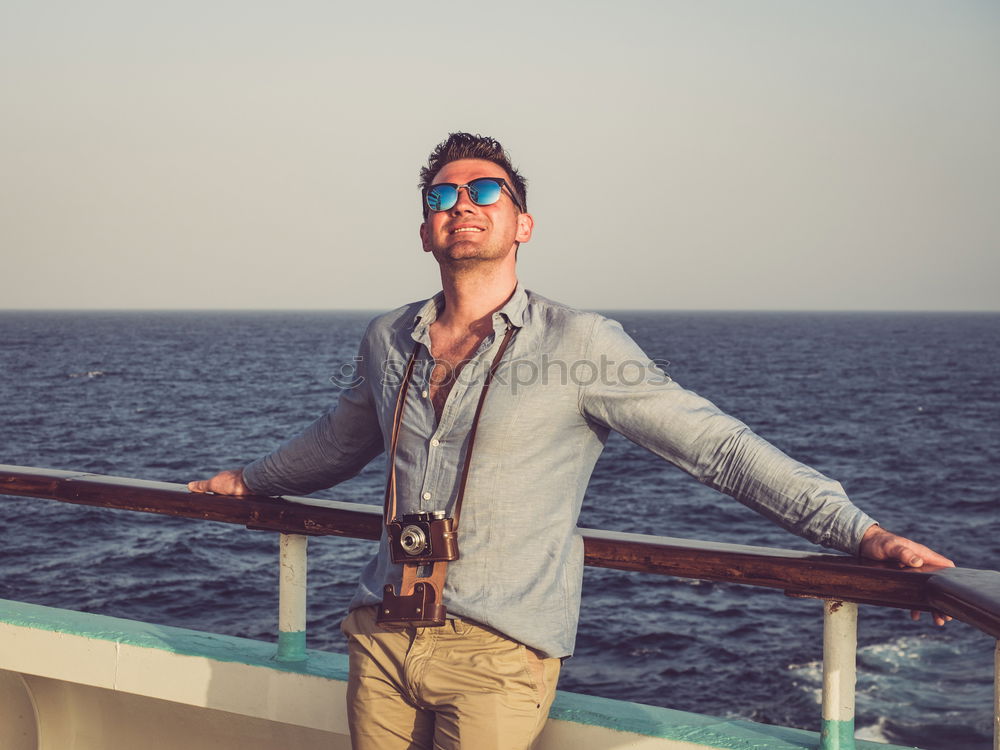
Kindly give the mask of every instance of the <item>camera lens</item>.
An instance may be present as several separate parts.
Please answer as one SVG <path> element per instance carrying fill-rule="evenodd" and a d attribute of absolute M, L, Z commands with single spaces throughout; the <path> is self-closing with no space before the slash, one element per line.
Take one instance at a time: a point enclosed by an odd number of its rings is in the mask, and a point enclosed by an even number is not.
<path fill-rule="evenodd" d="M 427 538 L 424 531 L 421 527 L 415 525 L 405 526 L 400 535 L 400 546 L 407 555 L 414 556 L 419 555 L 427 549 Z"/>

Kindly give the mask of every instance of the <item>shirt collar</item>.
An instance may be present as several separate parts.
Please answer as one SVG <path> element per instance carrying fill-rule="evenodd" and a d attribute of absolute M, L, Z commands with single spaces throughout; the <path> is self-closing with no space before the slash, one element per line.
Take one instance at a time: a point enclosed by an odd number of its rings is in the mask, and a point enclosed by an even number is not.
<path fill-rule="evenodd" d="M 527 293 L 519 281 L 513 293 L 506 303 L 493 316 L 495 329 L 497 321 L 502 320 L 517 328 L 523 326 L 523 320 L 528 301 Z M 412 336 L 414 340 L 421 341 L 430 325 L 434 323 L 444 307 L 445 302 L 443 291 L 438 293 L 424 303 L 414 317 L 413 322 Z"/>
<path fill-rule="evenodd" d="M 513 326 L 519 328 L 523 326 L 523 318 L 528 302 L 527 294 L 520 282 L 518 282 L 513 293 L 508 301 L 498 312 L 505 317 L 507 321 Z"/>

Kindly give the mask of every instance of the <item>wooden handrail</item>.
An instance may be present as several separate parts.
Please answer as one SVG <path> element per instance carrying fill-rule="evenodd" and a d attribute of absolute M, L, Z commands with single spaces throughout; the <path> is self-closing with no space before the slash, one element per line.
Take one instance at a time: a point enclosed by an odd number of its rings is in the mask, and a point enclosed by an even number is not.
<path fill-rule="evenodd" d="M 586 565 L 777 588 L 793 596 L 835 599 L 891 607 L 942 611 L 1000 639 L 1000 572 L 950 568 L 901 569 L 894 565 L 846 556 L 587 529 L 579 529 L 584 539 Z M 381 535 L 382 513 L 381 507 L 305 498 L 236 497 L 190 493 L 184 485 L 85 473 L 0 465 L 0 494 L 46 498 L 81 504 L 240 524 L 252 528 L 295 534 L 340 536 L 377 540 Z"/>

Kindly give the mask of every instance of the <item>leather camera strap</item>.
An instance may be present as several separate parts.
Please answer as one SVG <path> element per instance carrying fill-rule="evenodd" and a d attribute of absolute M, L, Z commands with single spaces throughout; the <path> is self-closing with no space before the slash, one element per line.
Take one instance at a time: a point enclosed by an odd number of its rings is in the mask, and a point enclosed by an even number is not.
<path fill-rule="evenodd" d="M 384 505 L 384 523 L 387 524 L 395 518 L 397 506 L 396 498 L 395 459 L 398 439 L 407 392 L 421 344 L 417 342 L 407 364 L 395 407 L 392 430 L 390 435 L 389 468 Z M 516 330 L 513 326 L 508 326 L 482 386 L 470 431 L 469 440 L 459 483 L 458 493 L 453 513 L 454 527 L 456 531 L 469 474 L 478 424 L 490 383 Z"/>
<path fill-rule="evenodd" d="M 420 346 L 418 341 L 410 357 L 406 367 L 394 410 L 393 424 L 390 437 L 389 468 L 384 501 L 384 525 L 388 525 L 395 517 L 396 505 L 395 459 L 398 436 L 402 420 L 402 412 L 406 396 L 416 359 Z"/>
<path fill-rule="evenodd" d="M 493 360 L 482 387 L 471 427 L 467 449 L 460 480 L 453 516 L 453 527 L 457 532 L 461 509 L 469 474 L 478 424 L 490 384 L 504 354 L 516 330 L 512 326 L 508 326 L 497 353 Z"/>
<path fill-rule="evenodd" d="M 420 571 L 427 565 L 416 562 L 403 564 L 401 584 L 397 598 L 390 583 L 385 586 L 386 596 L 398 599 L 409 599 L 417 595 L 420 606 L 414 609 L 413 614 L 417 621 L 405 617 L 401 622 L 426 626 L 443 624 L 446 613 L 444 603 L 444 589 L 448 565 L 448 561 L 436 561 L 430 564 L 430 575 L 420 577 Z M 389 460 L 390 464 L 384 507 L 384 523 L 388 525 L 395 517 L 397 504 L 396 497 L 395 460 L 398 439 L 406 396 L 420 346 L 418 341 L 409 359 L 397 397 L 390 440 Z M 488 389 L 495 373 L 515 331 L 512 326 L 508 326 L 482 386 L 472 424 L 453 514 L 453 528 L 456 529 L 470 469 L 476 432 Z M 390 617 L 382 618 L 391 612 L 384 598 L 377 621 L 399 625 L 400 621 Z M 431 597 L 426 590 L 428 586 L 434 591 Z M 422 611 L 426 607 L 433 611 Z"/>

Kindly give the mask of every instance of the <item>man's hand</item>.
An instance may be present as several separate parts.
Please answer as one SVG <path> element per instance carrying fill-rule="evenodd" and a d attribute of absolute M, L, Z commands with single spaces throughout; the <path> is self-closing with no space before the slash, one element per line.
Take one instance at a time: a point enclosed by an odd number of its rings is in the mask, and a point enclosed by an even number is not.
<path fill-rule="evenodd" d="M 925 565 L 937 567 L 955 567 L 953 561 L 923 545 L 887 531 L 878 525 L 873 525 L 867 530 L 862 539 L 859 548 L 860 555 L 875 560 L 886 561 L 896 560 L 901 567 L 921 568 Z M 934 611 L 934 622 L 940 626 L 953 618 Z M 920 610 L 912 610 L 911 617 L 915 620 L 920 619 Z"/>
<path fill-rule="evenodd" d="M 186 487 L 192 492 L 239 496 L 253 494 L 243 481 L 242 470 L 225 470 L 208 479 L 189 482 Z"/>

